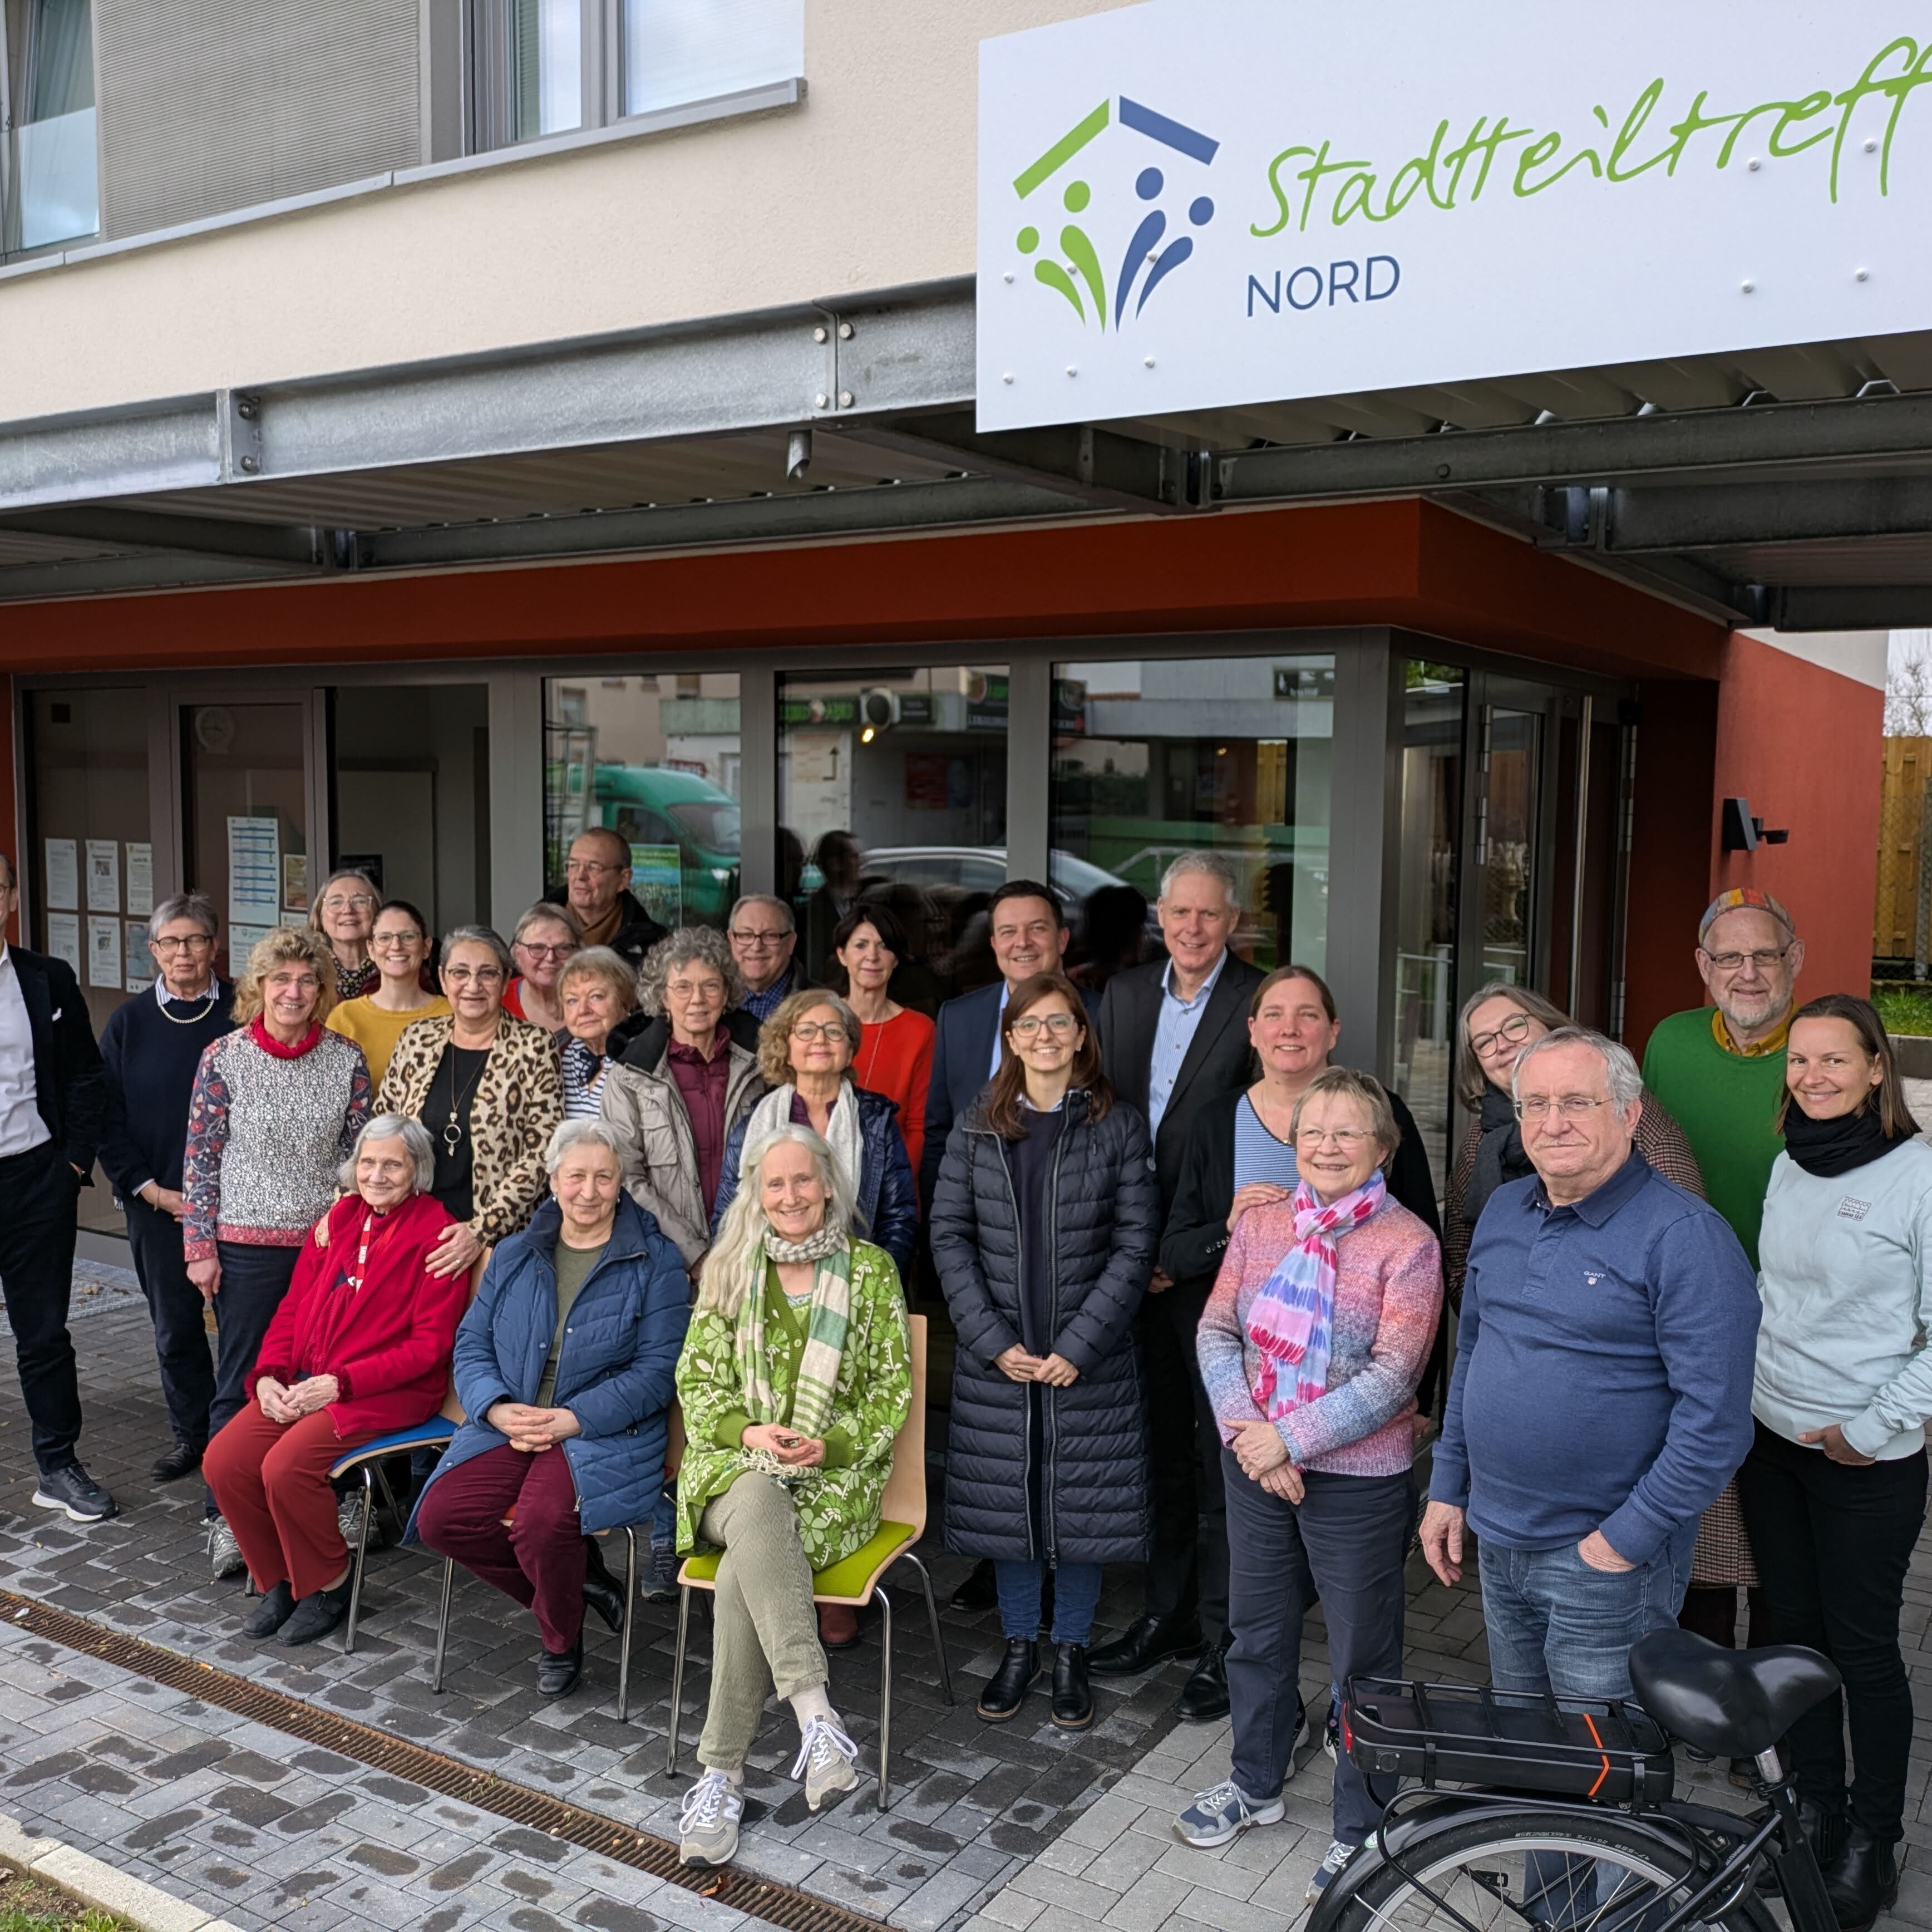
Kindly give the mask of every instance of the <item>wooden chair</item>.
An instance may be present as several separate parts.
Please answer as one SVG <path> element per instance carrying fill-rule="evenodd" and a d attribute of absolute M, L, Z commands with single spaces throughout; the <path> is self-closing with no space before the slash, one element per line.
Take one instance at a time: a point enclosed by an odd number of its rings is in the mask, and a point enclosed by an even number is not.
<path fill-rule="evenodd" d="M 892 1712 L 893 1624 L 891 1600 L 880 1583 L 884 1575 L 899 1562 L 911 1564 L 920 1576 L 946 1701 L 956 1702 L 929 1572 L 914 1547 L 924 1534 L 928 1519 L 925 1450 L 928 1325 L 925 1316 L 908 1316 L 912 1387 L 910 1409 L 893 1443 L 892 1467 L 884 1495 L 879 1529 L 860 1550 L 814 1575 L 814 1602 L 860 1606 L 876 1599 L 882 1612 L 882 1651 L 878 1792 L 880 1811 L 890 1809 L 889 1766 Z M 667 1774 L 676 1774 L 687 1636 L 692 1590 L 714 1590 L 720 1556 L 716 1552 L 689 1557 L 680 1571 L 680 1600 L 668 1739 Z"/>

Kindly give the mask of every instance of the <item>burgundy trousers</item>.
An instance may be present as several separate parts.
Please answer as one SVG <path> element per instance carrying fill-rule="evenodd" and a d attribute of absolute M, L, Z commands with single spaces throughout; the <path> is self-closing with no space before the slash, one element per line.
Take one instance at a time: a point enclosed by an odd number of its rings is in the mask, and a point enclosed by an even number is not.
<path fill-rule="evenodd" d="M 338 1524 L 337 1501 L 327 1472 L 344 1454 L 374 1438 L 378 1431 L 362 1429 L 339 1437 L 326 1408 L 290 1425 L 272 1421 L 252 1399 L 218 1431 L 206 1448 L 203 1476 L 236 1540 L 255 1584 L 265 1594 L 284 1580 L 298 1600 L 334 1583 L 350 1561 Z"/>
<path fill-rule="evenodd" d="M 556 1654 L 570 1650 L 578 1641 L 583 1622 L 586 1557 L 572 1479 L 562 1447 L 528 1454 L 505 1444 L 485 1452 L 437 1476 L 424 1494 L 417 1517 L 417 1533 L 428 1547 L 457 1562 L 535 1613 L 545 1649 Z"/>

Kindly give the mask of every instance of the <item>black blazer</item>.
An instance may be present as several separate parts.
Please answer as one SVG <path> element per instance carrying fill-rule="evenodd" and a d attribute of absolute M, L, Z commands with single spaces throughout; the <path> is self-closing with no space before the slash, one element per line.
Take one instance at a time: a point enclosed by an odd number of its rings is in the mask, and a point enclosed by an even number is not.
<path fill-rule="evenodd" d="M 927 1098 L 925 1138 L 919 1179 L 922 1214 L 928 1221 L 939 1172 L 952 1127 L 988 1084 L 996 1049 L 1004 982 L 998 980 L 942 1004 L 937 1013 L 935 1044 Z M 1084 989 L 1082 994 L 1091 1024 L 1097 1025 L 1095 994 Z"/>
<path fill-rule="evenodd" d="M 1190 1130 L 1202 1108 L 1216 1097 L 1250 1084 L 1252 1057 L 1245 1020 L 1256 988 L 1266 975 L 1231 952 L 1226 958 L 1179 1072 L 1153 1144 L 1164 1216 L 1173 1203 Z M 1148 1115 L 1152 1056 L 1168 960 L 1163 958 L 1114 974 L 1105 990 L 1098 1020 L 1103 1071 L 1119 1096 Z"/>
<path fill-rule="evenodd" d="M 72 969 L 58 959 L 10 946 L 8 953 L 17 976 L 30 1022 L 34 1052 L 38 1110 L 55 1144 L 85 1178 L 91 1175 L 106 1124 L 107 1100 L 105 1072 L 80 986 Z"/>

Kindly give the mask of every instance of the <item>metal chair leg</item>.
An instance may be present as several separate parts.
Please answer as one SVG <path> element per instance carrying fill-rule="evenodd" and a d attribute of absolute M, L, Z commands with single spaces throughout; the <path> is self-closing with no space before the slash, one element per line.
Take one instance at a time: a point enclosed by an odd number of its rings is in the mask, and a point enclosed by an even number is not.
<path fill-rule="evenodd" d="M 900 1559 L 913 1565 L 920 1576 L 932 1639 L 941 1675 L 943 1691 L 946 1704 L 952 1706 L 956 1703 L 950 1677 L 950 1664 L 938 1617 L 930 1574 L 920 1557 L 908 1550 Z"/>
<path fill-rule="evenodd" d="M 432 1691 L 439 1694 L 442 1691 L 446 1648 L 453 1590 L 454 1562 L 453 1558 L 446 1557 L 442 1583 L 432 1683 Z"/>
<path fill-rule="evenodd" d="M 353 1655 L 359 1619 L 360 1600 L 363 1585 L 370 1522 L 374 1505 L 372 1464 L 365 1463 L 362 1469 L 364 1492 L 357 1545 L 351 1557 L 351 1592 L 343 1648 L 345 1654 Z"/>
<path fill-rule="evenodd" d="M 681 1717 L 681 1696 L 685 1671 L 688 1619 L 692 1592 L 688 1585 L 681 1587 L 674 1673 L 668 1729 L 666 1775 L 674 1776 L 676 1773 Z"/>
<path fill-rule="evenodd" d="M 400 1535 L 407 1521 L 406 1513 L 401 1510 L 385 1468 L 380 1461 L 374 1466 L 375 1481 L 380 1487 L 386 1504 Z"/>
<path fill-rule="evenodd" d="M 882 1611 L 882 1652 L 878 1786 L 878 1809 L 882 1814 L 890 1808 L 889 1772 L 891 1732 L 892 1673 L 892 1618 L 890 1598 L 884 1588 L 874 1585 L 874 1596 Z"/>
<path fill-rule="evenodd" d="M 621 1628 L 619 1691 L 617 1714 L 620 1722 L 628 1721 L 629 1681 L 634 1633 L 638 1612 L 638 1536 L 635 1526 L 627 1526 L 624 1532 L 628 1544 L 624 1617 Z"/>

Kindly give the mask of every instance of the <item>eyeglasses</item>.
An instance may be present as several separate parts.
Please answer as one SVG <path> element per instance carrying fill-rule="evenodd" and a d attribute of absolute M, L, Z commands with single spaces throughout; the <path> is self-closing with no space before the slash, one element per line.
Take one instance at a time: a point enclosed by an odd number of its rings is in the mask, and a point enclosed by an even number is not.
<path fill-rule="evenodd" d="M 1041 1016 L 1028 1015 L 1012 1022 L 1010 1030 L 1016 1037 L 1031 1040 L 1044 1028 L 1061 1037 L 1073 1033 L 1078 1024 L 1073 1015 L 1061 1013 Z"/>
<path fill-rule="evenodd" d="M 374 897 L 368 895 L 346 896 L 332 894 L 324 898 L 321 903 L 322 909 L 326 911 L 336 912 L 345 910 L 367 910 L 373 908 L 378 903 Z"/>
<path fill-rule="evenodd" d="M 556 944 L 545 945 L 526 940 L 515 941 L 516 945 L 533 958 L 562 960 L 572 956 L 579 949 L 575 941 Z"/>
<path fill-rule="evenodd" d="M 723 998 L 724 989 L 722 982 L 714 978 L 700 981 L 679 980 L 669 982 L 665 988 L 666 997 L 686 1003 Z"/>
<path fill-rule="evenodd" d="M 572 859 L 566 861 L 565 870 L 567 875 L 593 877 L 605 873 L 628 870 L 628 866 L 610 862 Z"/>
<path fill-rule="evenodd" d="M 820 1040 L 829 1042 L 847 1036 L 842 1022 L 802 1022 L 794 1024 L 790 1030 L 790 1036 L 794 1040 L 808 1043 Z"/>
<path fill-rule="evenodd" d="M 1490 1032 L 1471 1036 L 1470 1048 L 1478 1058 L 1486 1058 L 1502 1044 L 1519 1045 L 1527 1036 L 1532 1024 L 1531 1016 L 1520 1012 Z"/>
<path fill-rule="evenodd" d="M 410 929 L 406 931 L 384 932 L 378 932 L 372 934 L 370 944 L 372 948 L 389 949 L 405 947 L 422 941 L 425 935 L 418 930 Z"/>
<path fill-rule="evenodd" d="M 1332 1139 L 1345 1154 L 1354 1154 L 1364 1144 L 1376 1138 L 1371 1130 L 1324 1130 L 1311 1125 L 1297 1130 L 1294 1137 L 1297 1145 L 1318 1146 Z"/>
<path fill-rule="evenodd" d="M 1528 1120 L 1543 1120 L 1553 1111 L 1565 1120 L 1581 1121 L 1596 1110 L 1610 1103 L 1606 1097 L 1594 1097 L 1570 1094 L 1553 1101 L 1540 1095 L 1516 1102 L 1514 1110 L 1520 1118 Z"/>
<path fill-rule="evenodd" d="M 501 968 L 494 966 L 477 967 L 453 966 L 443 968 L 443 978 L 452 985 L 466 985 L 473 983 L 479 986 L 488 986 L 500 983 L 505 976 Z"/>
<path fill-rule="evenodd" d="M 197 951 L 212 948 L 214 942 L 212 935 L 197 934 L 185 937 L 163 937 L 152 940 L 151 944 L 158 952 Z"/>
<path fill-rule="evenodd" d="M 778 946 L 794 935 L 790 930 L 760 932 L 734 929 L 729 935 L 733 940 L 749 950 L 762 950 Z"/>
<path fill-rule="evenodd" d="M 1720 973 L 1730 974 L 1738 971 L 1748 962 L 1759 971 L 1767 971 L 1786 958 L 1790 949 L 1789 945 L 1782 948 L 1747 952 L 1736 951 L 1705 954 L 1712 967 Z"/>

